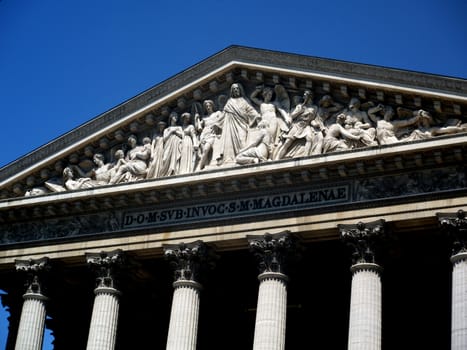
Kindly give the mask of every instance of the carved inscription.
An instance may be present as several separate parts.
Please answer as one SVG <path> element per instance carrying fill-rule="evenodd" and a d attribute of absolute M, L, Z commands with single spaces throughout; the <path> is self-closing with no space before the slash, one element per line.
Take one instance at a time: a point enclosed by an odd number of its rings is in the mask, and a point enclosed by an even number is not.
<path fill-rule="evenodd" d="M 344 203 L 350 201 L 350 184 L 345 184 L 340 186 L 323 188 L 306 191 L 293 192 L 271 196 L 266 196 L 228 201 L 223 201 L 205 204 L 178 207 L 166 209 L 128 212 L 123 215 L 122 229 L 141 227 L 164 225 L 179 223 L 196 222 L 215 219 L 254 215 L 303 209 L 319 206 L 333 205 L 339 203 Z"/>
<path fill-rule="evenodd" d="M 266 195 L 262 195 L 234 200 L 223 200 L 181 206 L 149 208 L 123 212 L 103 211 L 98 213 L 47 219 L 7 224 L 0 224 L 0 246 L 5 245 L 50 240 L 74 239 L 90 235 L 110 235 L 121 230 L 129 230 L 150 227 L 161 227 L 214 220 L 232 219 L 258 215 L 317 208 L 327 208 L 332 211 L 336 205 L 358 204 L 378 200 L 392 200 L 396 202 L 406 201 L 408 196 L 434 194 L 438 195 L 455 190 L 464 192 L 467 188 L 467 176 L 465 167 L 461 166 L 447 167 L 375 177 L 364 177 L 331 185 L 287 192 Z"/>

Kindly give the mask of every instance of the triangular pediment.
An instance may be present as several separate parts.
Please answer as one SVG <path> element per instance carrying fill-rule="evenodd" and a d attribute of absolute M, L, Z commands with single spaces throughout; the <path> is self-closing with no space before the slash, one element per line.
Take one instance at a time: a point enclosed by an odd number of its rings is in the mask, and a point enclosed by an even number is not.
<path fill-rule="evenodd" d="M 336 163 L 345 158 L 376 159 L 382 150 L 389 154 L 436 148 L 435 144 L 452 144 L 461 147 L 465 142 L 467 99 L 467 84 L 465 80 L 285 53 L 234 46 L 222 51 L 131 99 L 23 157 L 0 169 L 0 192 L 6 209 L 14 198 L 26 200 L 30 195 L 56 195 L 75 190 L 103 194 L 117 193 L 127 186 L 144 181 L 145 188 L 154 188 L 170 179 L 178 183 L 226 177 L 250 173 L 254 176 L 295 166 L 297 160 L 306 164 L 326 164 L 331 159 Z M 100 153 L 108 170 L 118 163 L 115 151 L 122 150 L 127 158 L 132 146 L 127 146 L 130 135 L 136 135 L 136 147 L 149 150 L 143 161 L 146 165 L 128 164 L 120 173 L 96 179 L 96 165 L 92 159 Z M 191 137 L 191 144 L 182 150 L 180 141 L 172 150 L 156 154 L 155 137 L 163 138 L 169 127 L 175 127 L 181 141 L 184 136 Z M 357 115 L 360 124 L 370 124 L 366 127 L 342 125 L 336 133 L 335 140 L 322 141 L 330 134 L 329 130 L 341 113 Z M 319 118 L 294 112 L 297 106 L 304 103 L 304 93 L 307 89 L 312 92 L 311 106 L 323 114 Z M 397 131 L 389 130 L 389 136 L 384 136 L 383 124 L 379 131 L 377 119 L 384 119 L 385 111 L 393 110 L 392 122 L 398 123 Z M 244 99 L 242 103 L 229 104 L 234 83 L 240 85 Z M 219 116 L 210 124 L 204 102 L 211 100 Z M 268 141 L 259 141 L 261 133 L 258 121 L 268 119 Z M 67 185 L 63 174 L 65 169 L 72 169 L 74 183 Z M 238 119 L 227 125 L 225 113 L 230 113 L 247 124 L 238 125 Z M 272 91 L 272 100 L 265 103 L 264 88 Z M 359 103 L 358 112 L 349 112 L 353 100 Z M 249 146 L 249 150 L 240 161 L 237 156 Z M 179 118 L 171 125 L 171 115 L 174 111 Z M 345 136 L 346 129 L 355 137 L 351 140 Z M 189 112 L 187 126 L 181 122 Z M 329 97 L 329 105 L 323 101 Z M 204 158 L 203 152 L 210 152 Z M 351 157 L 345 152 L 353 152 Z"/>

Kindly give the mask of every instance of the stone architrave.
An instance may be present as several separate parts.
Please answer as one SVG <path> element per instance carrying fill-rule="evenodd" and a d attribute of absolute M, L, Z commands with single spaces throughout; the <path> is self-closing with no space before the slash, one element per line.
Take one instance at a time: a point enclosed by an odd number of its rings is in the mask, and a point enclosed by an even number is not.
<path fill-rule="evenodd" d="M 121 250 L 111 251 L 113 252 L 89 253 L 86 254 L 86 262 L 96 271 L 97 279 L 97 286 L 94 291 L 95 296 L 90 326 L 87 345 L 87 350 L 112 350 L 115 348 L 119 310 L 119 301 L 120 291 L 116 289 L 115 280 L 116 269 L 122 265 L 123 261 L 123 254 Z"/>
<path fill-rule="evenodd" d="M 288 277 L 284 272 L 285 264 L 289 254 L 294 247 L 295 242 L 287 231 L 276 234 L 267 234 L 259 236 L 248 236 L 250 249 L 258 259 L 260 272 L 258 279 L 260 282 L 258 294 L 257 311 L 255 325 L 253 350 L 283 350 L 285 346 L 286 322 L 287 298 L 287 285 Z"/>
<path fill-rule="evenodd" d="M 385 220 L 379 220 L 368 223 L 364 223 L 360 222 L 355 225 L 338 225 L 341 239 L 352 248 L 353 265 L 351 266 L 352 278 L 348 343 L 348 350 L 381 350 L 382 318 L 382 286 L 380 274 L 382 269 L 379 265 L 375 263 L 375 247 L 378 241 L 384 233 Z"/>
<path fill-rule="evenodd" d="M 175 280 L 173 284 L 174 289 L 167 341 L 166 350 L 195 350 L 197 342 L 198 320 L 199 313 L 200 293 L 202 286 L 199 282 L 199 274 L 204 264 L 208 262 L 211 250 L 201 241 L 171 245 L 164 245 L 164 252 L 165 256 L 170 262 L 174 269 Z"/>
<path fill-rule="evenodd" d="M 452 297 L 451 320 L 451 349 L 456 350 L 467 349 L 467 219 L 463 210 L 460 210 L 455 213 L 436 213 L 440 224 L 451 236 L 453 240 L 453 247 L 451 261 L 453 265 L 452 278 Z"/>
<path fill-rule="evenodd" d="M 38 350 L 42 349 L 43 338 L 45 326 L 46 310 L 45 303 L 48 299 L 43 293 L 43 287 L 40 280 L 40 275 L 49 268 L 48 262 L 48 258 L 46 257 L 40 259 L 20 260 L 15 261 L 17 271 L 25 271 L 28 275 L 27 289 L 23 297 L 24 300 L 21 315 L 16 341 L 15 350 Z"/>

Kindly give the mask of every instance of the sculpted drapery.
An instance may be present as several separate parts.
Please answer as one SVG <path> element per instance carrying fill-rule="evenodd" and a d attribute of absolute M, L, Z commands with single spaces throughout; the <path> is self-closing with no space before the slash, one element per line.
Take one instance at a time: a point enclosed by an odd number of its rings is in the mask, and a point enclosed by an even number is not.
<path fill-rule="evenodd" d="M 467 124 L 464 116 L 432 115 L 429 111 L 421 109 L 415 111 L 400 106 L 394 107 L 369 100 L 362 102 L 357 97 L 324 95 L 316 97 L 312 90 L 302 90 L 302 97 L 296 89 L 287 90 L 281 83 L 273 87 L 262 84 L 253 88 L 249 83 L 250 99 L 247 98 L 242 84 L 236 82 L 231 85 L 228 98 L 222 92 L 212 99 L 205 99 L 203 105 L 196 100 L 190 105 L 180 102 L 167 118 L 164 113 L 157 115 L 155 130 L 141 130 L 140 135 L 130 135 L 127 145 L 114 144 L 106 154 L 95 153 L 92 162 L 88 159 L 83 162 L 64 163 L 66 171 L 62 170 L 36 187 L 28 188 L 25 195 L 35 195 L 53 192 L 81 189 L 110 184 L 158 178 L 213 169 L 224 166 L 241 165 L 290 158 L 304 157 L 339 151 L 427 139 L 442 135 L 467 132 Z M 183 113 L 180 124 L 177 110 Z M 88 169 L 79 167 L 87 162 Z M 104 164 L 104 158 L 111 160 Z M 142 144 L 138 145 L 138 139 L 142 140 Z"/>
<path fill-rule="evenodd" d="M 183 136 L 183 131 L 181 126 L 177 126 L 178 117 L 177 113 L 172 113 L 170 116 L 170 126 L 165 129 L 163 138 L 164 144 L 164 149 L 162 161 L 162 166 L 160 170 L 161 176 L 167 176 L 174 175 L 178 173 L 179 166 L 179 162 L 181 155 L 181 144 Z"/>
<path fill-rule="evenodd" d="M 193 172 L 195 163 L 195 153 L 198 149 L 198 141 L 195 130 L 194 125 L 190 124 L 191 118 L 190 112 L 182 114 L 183 124 L 182 128 L 183 134 L 180 151 L 180 161 L 178 173 L 181 174 L 188 174 Z"/>
<path fill-rule="evenodd" d="M 224 107 L 224 117 L 222 127 L 222 132 L 220 142 L 220 152 L 219 163 L 234 163 L 236 156 L 245 145 L 247 138 L 249 126 L 253 124 L 256 120 L 261 118 L 259 114 L 246 98 L 244 93 L 243 88 L 240 84 L 233 84 L 231 88 L 231 96 L 227 101 Z"/>

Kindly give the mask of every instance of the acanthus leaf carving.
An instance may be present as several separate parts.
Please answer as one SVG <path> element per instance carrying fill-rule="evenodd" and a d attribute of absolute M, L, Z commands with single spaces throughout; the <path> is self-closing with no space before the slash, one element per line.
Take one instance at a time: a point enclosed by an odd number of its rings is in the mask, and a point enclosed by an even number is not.
<path fill-rule="evenodd" d="M 359 222 L 356 224 L 342 224 L 338 225 L 341 240 L 352 249 L 352 258 L 353 264 L 366 263 L 375 263 L 375 256 L 377 245 L 385 233 L 385 221 L 381 219 L 376 221 L 367 223 Z"/>
<path fill-rule="evenodd" d="M 453 255 L 460 253 L 467 253 L 467 223 L 466 212 L 461 209 L 454 213 L 437 213 L 438 220 L 440 225 L 444 230 L 448 232 L 452 240 L 452 251 Z"/>

